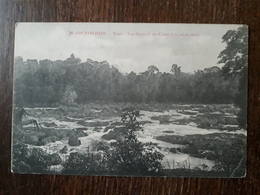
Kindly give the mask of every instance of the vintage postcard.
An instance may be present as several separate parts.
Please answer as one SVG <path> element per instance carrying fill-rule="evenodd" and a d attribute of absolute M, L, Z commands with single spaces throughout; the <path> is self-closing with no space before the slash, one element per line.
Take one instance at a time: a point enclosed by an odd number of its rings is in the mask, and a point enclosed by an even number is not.
<path fill-rule="evenodd" d="M 193 177 L 246 177 L 247 105 L 248 27 L 243 25 L 185 24 L 97 23 L 17 23 L 15 34 L 15 51 L 13 88 L 12 163 L 12 172 L 24 174 L 61 174 L 84 175 L 134 176 Z"/>

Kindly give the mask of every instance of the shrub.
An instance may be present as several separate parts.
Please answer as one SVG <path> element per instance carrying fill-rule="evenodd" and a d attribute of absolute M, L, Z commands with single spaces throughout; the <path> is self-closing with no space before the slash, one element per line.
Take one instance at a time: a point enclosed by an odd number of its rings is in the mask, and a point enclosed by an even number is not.
<path fill-rule="evenodd" d="M 123 175 L 141 175 L 146 174 L 153 175 L 157 175 L 162 173 L 162 167 L 161 162 L 163 158 L 163 154 L 159 152 L 154 144 L 150 143 L 141 143 L 137 138 L 136 131 L 144 131 L 137 119 L 140 115 L 139 110 L 132 106 L 122 109 L 121 121 L 125 124 L 125 128 L 126 134 L 123 139 L 119 140 L 116 142 L 111 143 L 109 147 L 104 145 L 100 146 L 105 153 L 107 161 L 107 166 L 110 174 Z"/>

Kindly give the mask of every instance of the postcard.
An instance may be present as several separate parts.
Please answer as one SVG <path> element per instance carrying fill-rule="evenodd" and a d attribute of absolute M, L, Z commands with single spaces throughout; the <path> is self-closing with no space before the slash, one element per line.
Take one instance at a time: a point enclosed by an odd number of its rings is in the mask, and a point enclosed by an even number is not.
<path fill-rule="evenodd" d="M 248 29 L 247 25 L 196 24 L 97 23 L 17 23 L 15 33 L 15 46 L 13 88 L 12 153 L 12 172 L 22 174 L 49 174 L 114 176 L 163 177 L 219 177 L 236 178 L 245 177 L 246 173 L 247 133 Z"/>

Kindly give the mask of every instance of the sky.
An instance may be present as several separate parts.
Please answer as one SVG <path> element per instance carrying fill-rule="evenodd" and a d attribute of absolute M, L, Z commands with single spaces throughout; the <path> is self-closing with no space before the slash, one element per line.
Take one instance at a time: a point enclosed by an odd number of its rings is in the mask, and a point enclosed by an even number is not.
<path fill-rule="evenodd" d="M 49 59 L 53 61 L 58 60 L 66 60 L 72 53 L 83 62 L 89 59 L 96 61 L 106 61 L 110 64 L 118 68 L 121 72 L 128 73 L 132 71 L 139 73 L 147 70 L 148 66 L 153 65 L 157 66 L 161 72 L 169 72 L 173 63 L 181 67 L 182 71 L 191 73 L 197 70 L 201 70 L 208 67 L 217 66 L 221 67 L 222 65 L 217 63 L 219 53 L 225 48 L 226 44 L 222 42 L 222 36 L 229 30 L 236 30 L 240 25 L 192 24 L 173 24 L 115 23 L 17 23 L 15 35 L 15 56 L 21 56 L 25 61 L 28 59 L 35 59 L 40 60 Z"/>

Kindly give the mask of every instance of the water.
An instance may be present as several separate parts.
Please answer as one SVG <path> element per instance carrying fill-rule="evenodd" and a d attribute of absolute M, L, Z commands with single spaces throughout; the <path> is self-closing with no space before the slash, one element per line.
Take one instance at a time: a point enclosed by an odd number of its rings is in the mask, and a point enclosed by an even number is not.
<path fill-rule="evenodd" d="M 139 121 L 150 121 L 143 126 L 144 132 L 139 132 L 137 136 L 140 142 L 146 143 L 151 142 L 157 144 L 158 148 L 160 148 L 160 152 L 164 155 L 163 162 L 162 162 L 165 168 L 186 168 L 193 169 L 198 168 L 202 169 L 211 170 L 214 162 L 207 159 L 193 157 L 188 154 L 180 153 L 173 153 L 168 150 L 171 148 L 181 148 L 185 145 L 173 144 L 161 141 L 154 139 L 158 136 L 173 135 L 178 135 L 182 136 L 189 135 L 200 134 L 202 135 L 214 133 L 230 133 L 234 134 L 239 133 L 246 135 L 246 131 L 241 130 L 230 132 L 226 130 L 210 129 L 206 129 L 198 128 L 195 123 L 190 123 L 187 125 L 179 125 L 171 123 L 165 124 L 160 124 L 158 120 L 152 120 L 151 117 L 157 117 L 161 115 L 166 115 L 170 116 L 168 121 L 172 121 L 187 118 L 195 114 L 198 114 L 198 112 L 193 110 L 185 110 L 192 114 L 183 114 L 176 111 L 172 109 L 162 112 L 140 111 L 141 117 Z M 92 143 L 102 141 L 102 136 L 109 132 L 104 132 L 105 125 L 99 131 L 95 131 L 93 127 L 87 127 L 88 129 L 84 132 L 88 132 L 88 136 L 80 137 L 81 142 L 80 146 L 68 146 L 68 140 L 66 139 L 52 143 L 49 143 L 43 146 L 30 146 L 33 147 L 38 147 L 50 154 L 54 153 L 58 153 L 66 144 L 68 148 L 68 154 L 60 154 L 61 158 L 65 162 L 71 152 L 84 152 L 88 151 Z M 58 130 L 63 129 L 86 128 L 86 127 L 77 123 L 81 118 L 66 117 L 71 121 L 59 119 L 61 117 L 50 117 L 42 116 L 38 118 L 39 124 L 50 123 L 54 123 L 58 126 L 49 127 L 49 128 Z M 87 122 L 104 121 L 108 121 L 119 122 L 121 117 L 109 117 L 111 118 L 102 119 L 98 119 L 86 120 Z M 29 112 L 38 112 L 44 110 L 44 108 L 32 108 L 28 109 L 25 109 Z M 55 110 L 55 108 L 46 108 L 45 110 Z M 101 111 L 99 110 L 95 110 L 92 112 L 98 113 Z M 48 127 L 43 128 L 48 129 Z"/>

